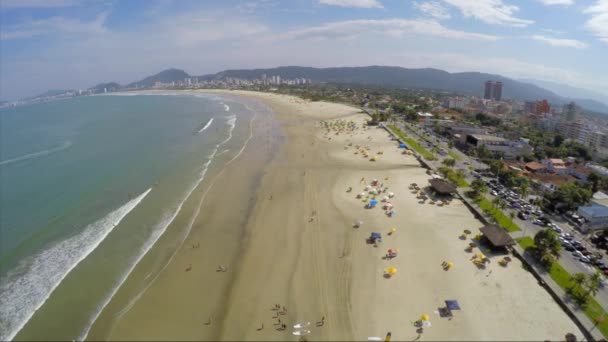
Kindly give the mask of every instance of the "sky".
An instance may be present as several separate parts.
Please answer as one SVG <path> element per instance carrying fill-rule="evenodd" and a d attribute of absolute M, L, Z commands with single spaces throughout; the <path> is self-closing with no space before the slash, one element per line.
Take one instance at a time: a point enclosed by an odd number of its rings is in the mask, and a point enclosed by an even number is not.
<path fill-rule="evenodd" d="M 321 67 L 377 65 L 388 65 L 412 68 L 431 67 L 453 72 L 476 71 L 492 73 L 514 78 L 528 78 L 555 82 L 608 94 L 608 0 L 248 0 L 179 0 L 0 0 L 0 99 L 12 100 L 41 93 L 50 89 L 86 89 L 102 82 L 115 81 L 122 84 L 138 80 L 167 68 L 181 68 L 192 75 L 200 75 L 238 68 L 263 68 L 290 65 Z"/>

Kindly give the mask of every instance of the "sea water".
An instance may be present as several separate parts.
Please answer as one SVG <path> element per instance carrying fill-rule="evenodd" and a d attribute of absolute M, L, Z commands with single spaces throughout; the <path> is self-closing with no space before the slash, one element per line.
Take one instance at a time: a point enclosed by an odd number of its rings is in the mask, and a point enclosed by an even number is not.
<path fill-rule="evenodd" d="M 128 96 L 91 96 L 14 108 L 0 111 L 0 340 L 52 338 L 71 339 L 83 338 L 99 313 L 138 263 L 168 230 L 185 230 L 172 233 L 177 236 L 185 236 L 187 227 L 174 227 L 174 221 L 197 187 L 201 185 L 220 158 L 228 162 L 242 152 L 248 137 L 249 124 L 256 114 L 245 105 L 213 95 L 168 93 L 164 94 L 133 93 Z"/>

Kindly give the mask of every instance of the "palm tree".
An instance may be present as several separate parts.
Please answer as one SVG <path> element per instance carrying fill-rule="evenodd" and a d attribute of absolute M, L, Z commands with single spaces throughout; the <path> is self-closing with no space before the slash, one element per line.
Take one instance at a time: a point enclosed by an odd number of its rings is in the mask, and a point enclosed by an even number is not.
<path fill-rule="evenodd" d="M 574 285 L 570 288 L 572 289 L 577 288 L 582 288 L 583 284 L 587 281 L 586 275 L 584 273 L 580 272 L 575 274 L 574 274 L 570 280 Z"/>
<path fill-rule="evenodd" d="M 538 232 L 534 237 L 535 246 L 536 251 L 541 262 L 546 267 L 550 267 L 554 261 L 560 257 L 561 245 L 559 241 L 556 233 L 549 229 L 545 229 Z"/>
<path fill-rule="evenodd" d="M 595 296 L 599 290 L 599 288 L 602 282 L 602 277 L 599 272 L 595 272 L 587 277 L 585 282 L 586 284 L 587 290 L 586 294 L 589 295 Z"/>
<path fill-rule="evenodd" d="M 501 199 L 500 197 L 495 197 L 492 201 L 493 206 L 496 208 L 499 206 Z"/>
<path fill-rule="evenodd" d="M 444 160 L 443 158 L 442 164 L 446 166 L 446 167 L 450 167 L 450 168 L 454 166 L 456 161 L 454 159 L 450 158 L 445 158 Z"/>
<path fill-rule="evenodd" d="M 483 193 L 487 192 L 488 189 L 485 183 L 480 179 L 474 179 L 471 184 L 471 188 L 475 194 L 475 196 L 477 196 Z"/>

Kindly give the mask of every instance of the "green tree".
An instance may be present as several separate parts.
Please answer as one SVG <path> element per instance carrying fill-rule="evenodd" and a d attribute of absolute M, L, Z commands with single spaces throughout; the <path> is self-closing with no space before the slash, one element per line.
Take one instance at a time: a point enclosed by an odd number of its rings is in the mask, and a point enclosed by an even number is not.
<path fill-rule="evenodd" d="M 529 193 L 529 182 L 527 178 L 522 178 L 522 180 L 519 185 L 518 189 L 518 193 L 525 199 L 528 197 Z"/>
<path fill-rule="evenodd" d="M 490 171 L 497 176 L 499 175 L 499 174 L 504 168 L 505 163 L 501 160 L 492 160 L 488 162 L 488 163 Z"/>
<path fill-rule="evenodd" d="M 446 167 L 450 167 L 450 168 L 454 166 L 456 162 L 454 159 L 450 158 L 445 158 L 444 160 L 443 158 L 442 164 L 446 166 Z"/>
<path fill-rule="evenodd" d="M 454 143 L 450 140 L 448 142 L 448 146 L 451 150 L 454 146 Z"/>
<path fill-rule="evenodd" d="M 602 277 L 600 273 L 599 272 L 595 272 L 587 277 L 585 283 L 587 289 L 586 294 L 588 295 L 595 296 L 599 290 L 600 287 L 602 282 Z"/>
<path fill-rule="evenodd" d="M 545 229 L 538 232 L 534 237 L 535 246 L 535 250 L 540 261 L 545 267 L 549 268 L 553 263 L 556 260 L 560 257 L 561 245 L 559 241 L 558 237 L 556 233 L 549 229 Z"/>
<path fill-rule="evenodd" d="M 493 206 L 496 208 L 498 208 L 502 199 L 499 197 L 494 197 L 494 199 L 492 201 Z"/>
<path fill-rule="evenodd" d="M 574 210 L 580 206 L 588 203 L 592 195 L 591 191 L 575 182 L 568 182 L 563 184 L 554 192 L 547 197 L 551 202 L 553 206 L 557 208 L 560 207 L 567 211 L 568 210 Z"/>
<path fill-rule="evenodd" d="M 574 284 L 570 288 L 570 290 L 579 289 L 577 288 L 582 288 L 585 283 L 587 280 L 587 278 L 585 274 L 581 272 L 578 272 L 571 277 L 570 282 Z"/>
<path fill-rule="evenodd" d="M 485 183 L 480 179 L 474 179 L 471 184 L 471 188 L 473 191 L 475 196 L 479 196 L 479 195 L 484 193 L 487 192 L 488 189 Z"/>
<path fill-rule="evenodd" d="M 553 139 L 553 145 L 554 147 L 558 147 L 561 146 L 564 140 L 564 137 L 559 134 L 556 134 Z"/>

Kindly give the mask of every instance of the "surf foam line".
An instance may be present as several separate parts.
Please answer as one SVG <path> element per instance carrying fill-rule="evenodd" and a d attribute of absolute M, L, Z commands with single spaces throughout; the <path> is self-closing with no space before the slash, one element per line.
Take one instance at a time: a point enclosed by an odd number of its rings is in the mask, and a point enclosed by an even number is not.
<path fill-rule="evenodd" d="M 224 104 L 224 108 L 226 112 L 229 112 L 230 111 L 230 107 L 226 104 Z"/>
<path fill-rule="evenodd" d="M 103 311 L 138 264 L 165 232 L 180 212 L 184 203 L 188 200 L 194 191 L 200 184 L 203 180 L 211 163 L 220 147 L 231 140 L 233 131 L 235 129 L 237 117 L 231 114 L 226 123 L 230 126 L 228 138 L 216 145 L 214 151 L 210 156 L 203 169 L 199 178 L 191 188 L 184 199 L 179 205 L 177 209 L 166 222 L 158 233 L 151 236 L 141 249 L 143 251 L 135 260 L 113 288 L 111 293 L 105 298 L 103 302 L 98 308 L 77 340 L 82 341 L 86 340 L 94 323 L 99 317 Z M 181 248 L 191 230 L 194 220 L 193 218 L 188 227 L 187 232 L 176 250 L 171 256 L 165 265 L 161 268 L 147 285 L 135 296 L 128 302 L 126 306 L 117 313 L 117 320 L 130 310 L 147 290 L 151 286 Z M 204 193 L 198 206 L 194 218 L 196 218 L 200 212 L 200 208 L 209 190 L 213 185 L 218 176 L 222 174 L 224 169 L 222 169 L 214 178 L 207 189 Z M 247 141 L 251 140 L 251 135 Z"/>
<path fill-rule="evenodd" d="M 2 326 L 0 332 L 0 340 L 12 340 L 31 318 L 38 309 L 46 302 L 53 292 L 71 271 L 94 250 L 108 235 L 150 192 L 152 188 L 146 191 L 96 222 L 90 224 L 80 233 L 57 243 L 45 250 L 21 263 L 7 275 L 0 285 L 0 319 Z"/>
<path fill-rule="evenodd" d="M 203 194 L 198 204 L 197 208 L 188 225 L 184 235 L 178 246 L 168 260 L 158 272 L 154 276 L 150 282 L 135 296 L 128 302 L 126 306 L 117 313 L 116 319 L 118 319 L 128 312 L 144 294 L 171 262 L 177 253 L 183 246 L 191 231 L 193 225 L 197 217 L 199 216 L 202 205 L 208 193 L 215 183 L 226 169 L 226 166 L 240 156 L 253 136 L 253 123 L 257 115 L 256 111 L 250 122 L 250 135 L 237 155 L 227 162 L 220 172 L 214 176 L 209 185 Z M 236 121 L 236 116 L 232 115 L 234 117 L 229 119 L 231 128 L 229 138 L 217 145 L 215 150 L 214 155 L 223 144 L 230 140 Z M 91 321 L 87 329 L 78 340 L 82 341 L 86 339 L 91 327 L 100 314 L 103 309 L 102 307 Z M 121 286 L 119 285 L 106 302 L 103 307 L 107 306 L 110 300 Z M 213 159 L 211 159 L 206 163 L 210 164 Z M 171 221 L 177 216 L 177 212 L 173 217 Z M 133 266 L 128 273 L 130 273 L 135 266 Z M 128 274 L 123 278 L 127 279 Z M 197 184 L 194 188 L 195 188 L 199 185 Z M 206 174 L 206 169 L 204 171 Z"/>
<path fill-rule="evenodd" d="M 0 162 L 0 166 L 2 166 L 31 159 L 52 154 L 69 148 L 72 144 L 69 140 L 60 146 L 50 149 L 37 152 L 24 155 L 18 157 L 5 160 Z"/>
<path fill-rule="evenodd" d="M 199 130 L 198 133 L 201 133 L 207 129 L 212 123 L 214 119 L 215 118 L 211 118 L 202 129 Z"/>
<path fill-rule="evenodd" d="M 165 232 L 180 212 L 184 204 L 190 197 L 194 191 L 204 179 L 210 164 L 217 150 L 217 146 L 215 152 L 211 155 L 209 160 L 205 163 L 199 178 L 198 178 L 187 192 L 185 197 L 179 204 L 174 212 L 158 224 L 159 229 L 155 229 L 151 235 L 140 249 L 140 253 L 136 256 L 126 272 L 122 274 L 122 275 L 113 287 L 108 295 L 104 299 L 102 303 L 97 309 L 89 321 L 81 334 L 77 339 L 79 341 L 84 341 L 87 337 L 94 323 L 99 317 L 103 311 L 130 275 L 135 268 Z M 128 309 L 123 313 L 124 309 L 118 313 L 119 317 L 128 311 L 133 306 L 128 304 Z M 145 277 L 150 277 L 150 274 Z"/>

